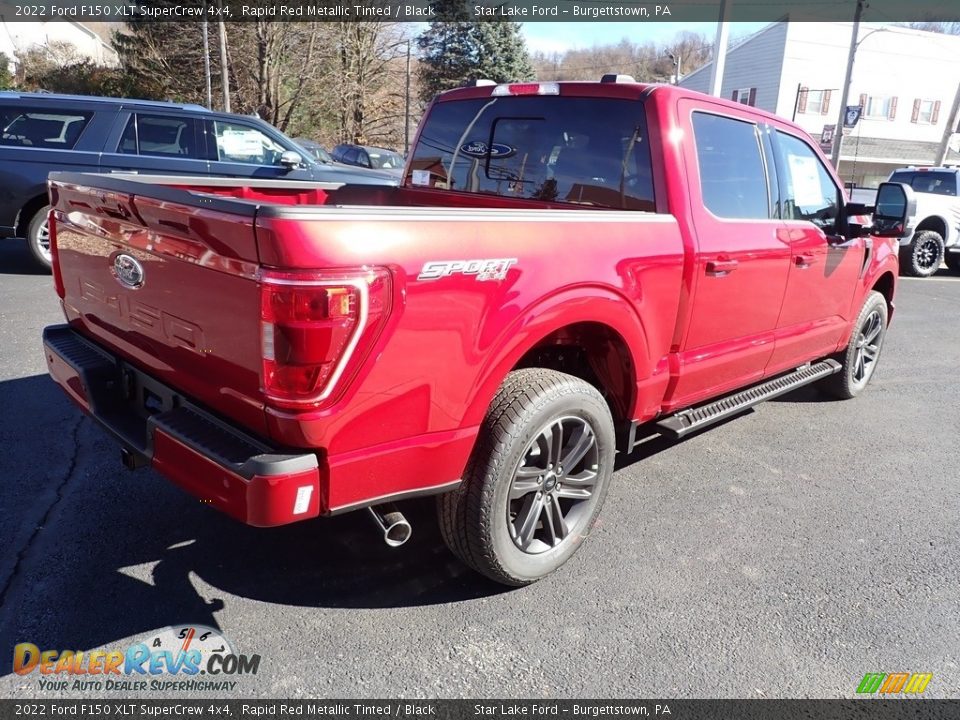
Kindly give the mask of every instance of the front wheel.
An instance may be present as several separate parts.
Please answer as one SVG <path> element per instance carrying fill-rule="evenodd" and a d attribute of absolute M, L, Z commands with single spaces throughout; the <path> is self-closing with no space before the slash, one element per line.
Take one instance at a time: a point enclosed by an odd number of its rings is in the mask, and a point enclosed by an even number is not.
<path fill-rule="evenodd" d="M 840 399 L 849 399 L 857 396 L 865 389 L 875 370 L 880 354 L 885 336 L 888 322 L 888 309 L 885 297 L 877 291 L 871 291 L 868 296 L 855 323 L 854 331 L 846 349 L 834 358 L 841 363 L 841 370 L 823 381 L 822 388 L 831 395 Z"/>
<path fill-rule="evenodd" d="M 900 267 L 903 274 L 915 277 L 929 277 L 936 273 L 944 259 L 945 250 L 943 237 L 938 233 L 931 230 L 923 230 L 915 233 L 910 243 L 900 248 Z"/>
<path fill-rule="evenodd" d="M 608 405 L 598 391 L 584 380 L 551 370 L 533 368 L 511 372 L 499 390 L 484 421 L 460 488 L 438 498 L 438 517 L 445 543 L 459 558 L 479 572 L 500 583 L 515 586 L 530 584 L 558 568 L 572 556 L 589 532 L 601 508 L 613 469 L 615 446 L 614 425 Z"/>
<path fill-rule="evenodd" d="M 52 266 L 52 259 L 50 235 L 48 216 L 51 207 L 47 205 L 38 210 L 32 217 L 27 227 L 27 242 L 30 253 L 35 263 L 41 268 L 49 271 Z"/>

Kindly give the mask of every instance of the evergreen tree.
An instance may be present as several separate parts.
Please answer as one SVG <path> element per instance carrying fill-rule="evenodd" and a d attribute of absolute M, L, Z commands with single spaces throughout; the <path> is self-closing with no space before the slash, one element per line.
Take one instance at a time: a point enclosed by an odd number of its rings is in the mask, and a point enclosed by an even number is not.
<path fill-rule="evenodd" d="M 429 28 L 416 40 L 421 51 L 420 66 L 420 92 L 422 101 L 427 101 L 440 92 L 467 84 L 477 79 L 489 79 L 498 83 L 531 80 L 536 77 L 522 37 L 519 23 L 493 20 L 485 21 L 468 21 L 469 13 L 462 0 L 438 0 L 432 5 L 438 19 L 431 22 Z"/>
<path fill-rule="evenodd" d="M 4 54 L 0 52 L 0 89 L 8 89 L 13 87 L 13 81 L 14 79 L 10 69 L 11 60 Z"/>

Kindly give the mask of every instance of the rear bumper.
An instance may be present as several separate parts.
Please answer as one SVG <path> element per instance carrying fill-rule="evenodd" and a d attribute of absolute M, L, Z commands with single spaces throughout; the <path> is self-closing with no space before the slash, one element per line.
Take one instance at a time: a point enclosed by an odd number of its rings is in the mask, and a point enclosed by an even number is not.
<path fill-rule="evenodd" d="M 74 401 L 121 444 L 128 466 L 151 466 L 202 501 L 249 525 L 264 527 L 287 524 L 320 515 L 320 466 L 314 453 L 285 453 L 206 412 L 173 390 L 83 337 L 66 325 L 47 327 L 42 335 L 49 374 Z"/>

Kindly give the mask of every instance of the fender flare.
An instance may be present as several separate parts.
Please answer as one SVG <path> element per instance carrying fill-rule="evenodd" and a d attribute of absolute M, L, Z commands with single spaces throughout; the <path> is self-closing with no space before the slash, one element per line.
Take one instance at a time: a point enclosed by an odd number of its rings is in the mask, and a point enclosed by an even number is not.
<path fill-rule="evenodd" d="M 606 326 L 618 334 L 630 352 L 633 363 L 634 387 L 637 380 L 650 375 L 653 371 L 653 365 L 649 356 L 647 333 L 642 321 L 627 298 L 615 289 L 607 286 L 588 285 L 565 289 L 544 298 L 523 310 L 494 341 L 488 354 L 489 360 L 479 369 L 463 423 L 467 427 L 477 426 L 481 423 L 497 390 L 506 376 L 525 354 L 551 333 L 570 325 L 589 322 Z"/>

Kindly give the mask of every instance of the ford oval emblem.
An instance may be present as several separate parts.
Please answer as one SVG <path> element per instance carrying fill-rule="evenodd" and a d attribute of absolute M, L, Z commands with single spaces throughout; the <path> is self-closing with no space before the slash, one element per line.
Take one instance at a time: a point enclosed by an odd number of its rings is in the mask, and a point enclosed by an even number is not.
<path fill-rule="evenodd" d="M 516 149 L 508 145 L 500 143 L 494 143 L 490 145 L 483 141 L 479 140 L 475 140 L 465 143 L 460 146 L 460 153 L 474 157 L 482 158 L 488 156 L 492 159 L 506 158 L 511 156 L 516 153 Z"/>
<path fill-rule="evenodd" d="M 134 257 L 125 253 L 120 253 L 113 258 L 112 271 L 119 283 L 125 287 L 132 289 L 138 289 L 144 285 L 144 269 L 141 263 Z"/>

